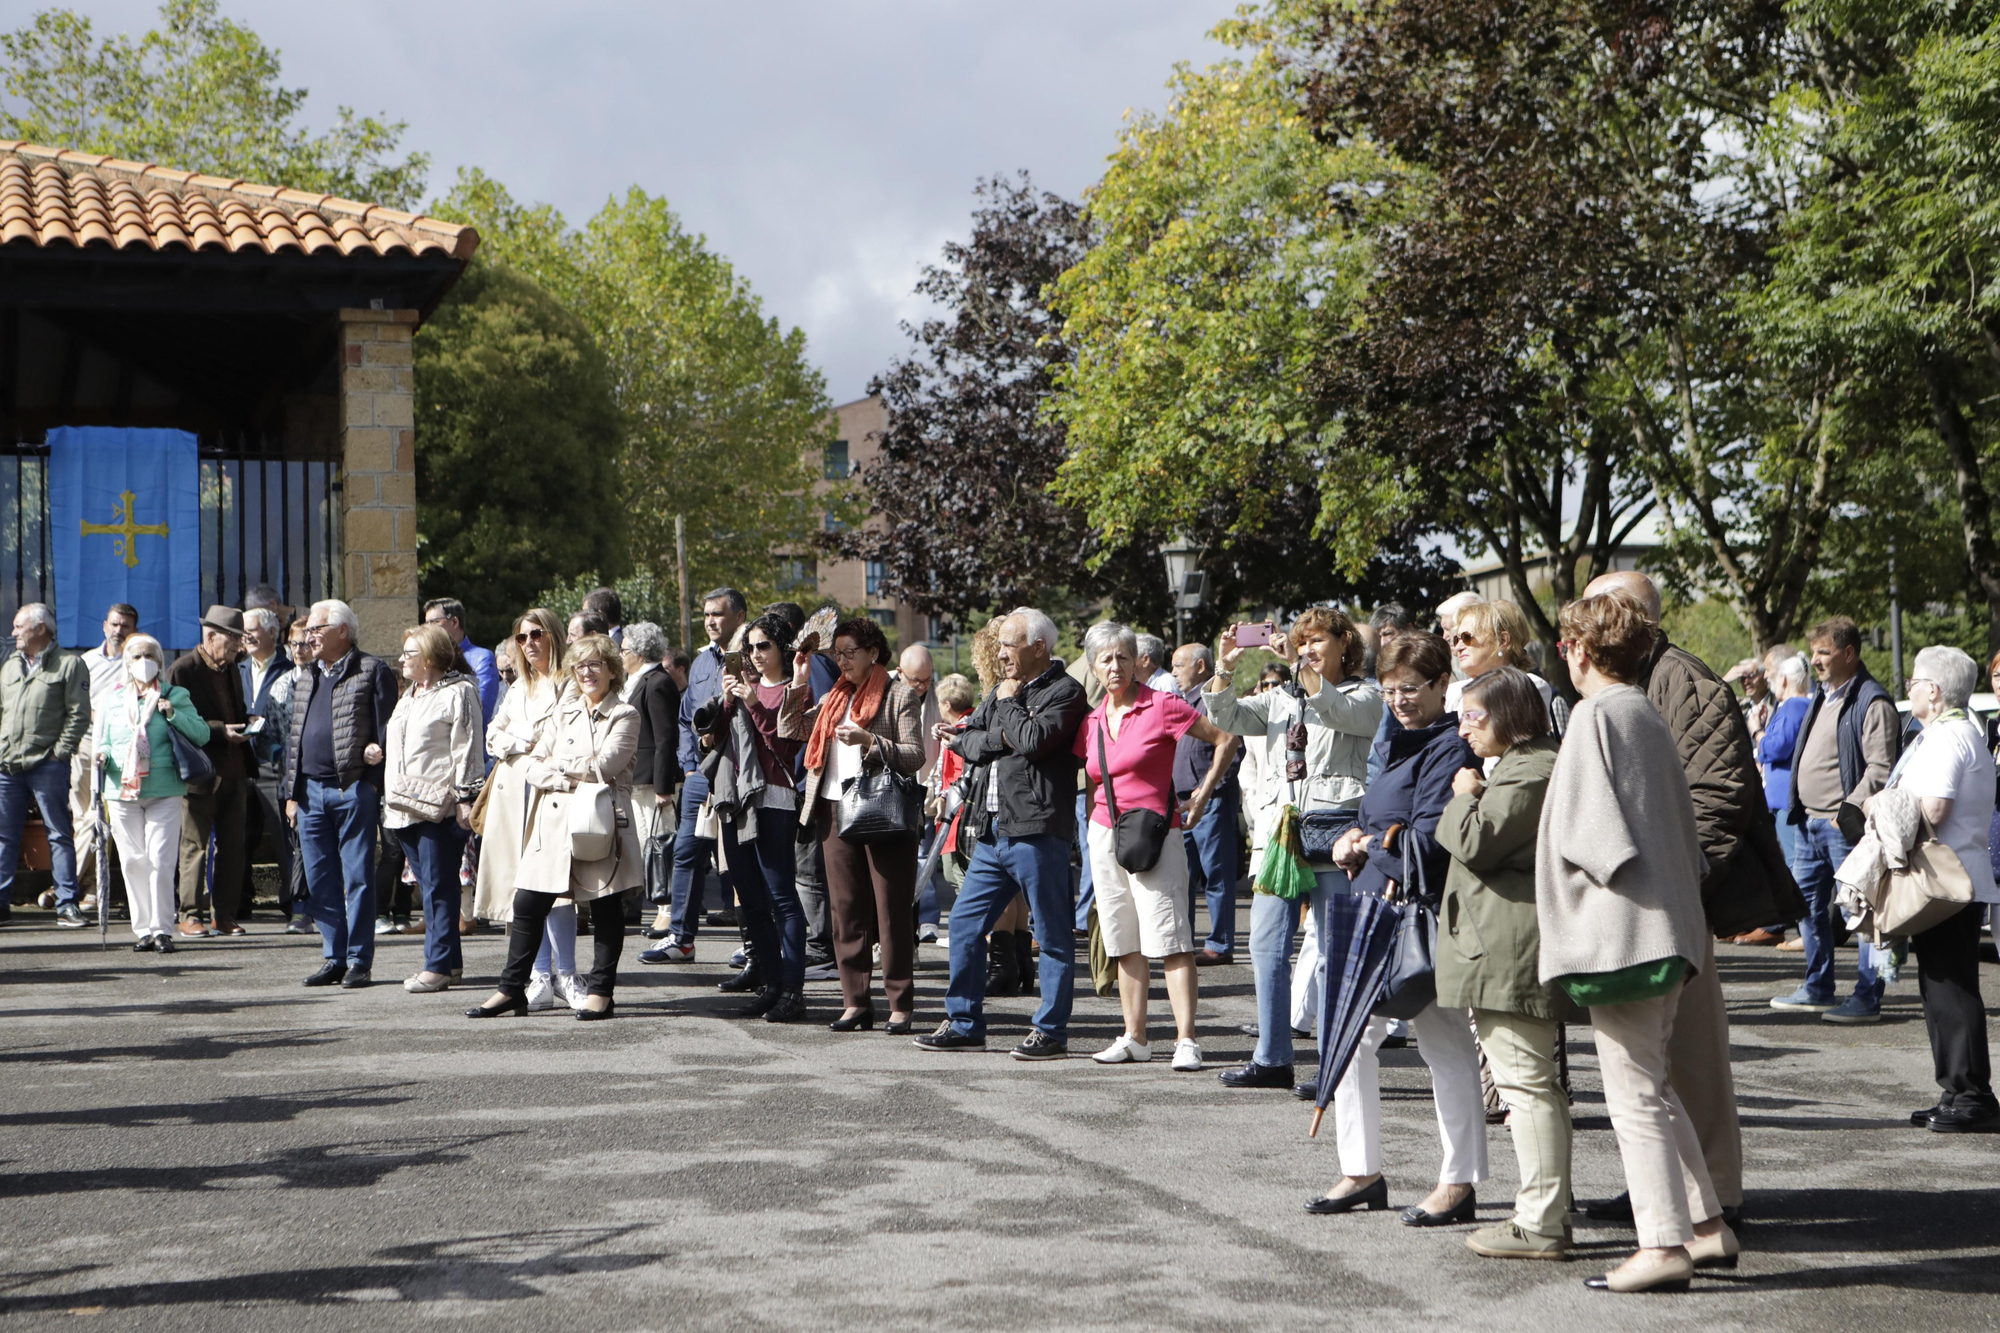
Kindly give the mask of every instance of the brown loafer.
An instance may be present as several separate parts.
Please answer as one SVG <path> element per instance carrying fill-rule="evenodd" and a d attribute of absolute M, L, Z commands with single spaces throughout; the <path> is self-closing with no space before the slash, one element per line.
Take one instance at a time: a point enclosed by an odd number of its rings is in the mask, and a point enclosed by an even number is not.
<path fill-rule="evenodd" d="M 208 927 L 197 921 L 185 921 L 178 924 L 177 933 L 183 937 L 194 938 L 206 938 L 212 934 Z"/>
<path fill-rule="evenodd" d="M 246 936 L 248 933 L 246 928 L 239 923 L 232 921 L 218 923 L 213 933 L 217 935 L 233 937 Z"/>

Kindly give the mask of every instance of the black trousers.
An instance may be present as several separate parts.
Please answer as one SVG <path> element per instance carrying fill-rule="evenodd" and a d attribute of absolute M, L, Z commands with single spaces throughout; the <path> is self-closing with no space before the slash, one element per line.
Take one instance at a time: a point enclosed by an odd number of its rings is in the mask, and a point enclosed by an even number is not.
<path fill-rule="evenodd" d="M 1987 909 L 1985 904 L 1974 904 L 1912 939 L 1912 948 L 1917 957 L 1920 988 L 1942 1108 L 1994 1108 L 1986 1019 L 1978 982 L 1980 924 Z"/>
<path fill-rule="evenodd" d="M 496 990 L 512 998 L 523 998 L 543 936 L 546 919 L 556 900 L 556 895 L 518 888 L 513 899 L 507 956 Z M 588 995 L 613 996 L 618 962 L 622 952 L 625 926 L 621 893 L 597 897 L 580 906 L 588 911 L 592 927 L 593 969 L 582 978 Z"/>

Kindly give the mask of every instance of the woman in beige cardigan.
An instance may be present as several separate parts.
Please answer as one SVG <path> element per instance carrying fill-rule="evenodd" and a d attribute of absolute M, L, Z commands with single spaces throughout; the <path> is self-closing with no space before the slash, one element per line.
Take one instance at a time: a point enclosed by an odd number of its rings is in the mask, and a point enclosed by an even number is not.
<path fill-rule="evenodd" d="M 835 829 L 835 810 L 846 781 L 883 768 L 912 777 L 925 762 L 920 696 L 887 672 L 888 645 L 882 629 L 870 619 L 854 618 L 836 626 L 831 647 L 841 676 L 818 704 L 810 706 L 809 653 L 799 652 L 779 718 L 779 736 L 806 742 L 807 777 L 801 802 L 801 835 L 820 839 L 832 917 L 833 946 L 846 1005 L 832 1031 L 872 1029 L 872 946 L 880 943 L 884 991 L 890 1012 L 886 1030 L 893 1034 L 910 1032 L 913 1008 L 914 906 L 918 835 L 861 844 L 843 839 Z"/>
<path fill-rule="evenodd" d="M 1668 1076 L 1667 1050 L 1683 984 L 1705 954 L 1706 924 L 1698 890 L 1706 865 L 1697 837 L 1692 801 L 1672 734 L 1645 694 L 1632 684 L 1655 645 L 1656 628 L 1636 600 L 1617 590 L 1571 603 L 1561 614 L 1561 651 L 1580 695 L 1551 778 L 1540 824 L 1535 891 L 1540 940 L 1538 976 L 1590 1009 L 1609 1114 L 1626 1171 L 1640 1249 L 1618 1268 L 1586 1285 L 1608 1291 L 1685 1290 L 1696 1266 L 1734 1266 L 1740 1246 L 1726 1224 L 1694 1130 Z"/>
<path fill-rule="evenodd" d="M 523 775 L 530 788 L 530 831 L 523 847 L 513 901 L 507 958 L 494 997 L 465 1013 L 473 1019 L 527 1013 L 526 986 L 547 915 L 559 897 L 589 906 L 593 931 L 593 970 L 581 980 L 585 994 L 575 1005 L 578 1020 L 609 1019 L 625 925 L 619 896 L 641 882 L 641 855 L 631 813 L 631 778 L 638 745 L 639 715 L 618 697 L 624 674 L 617 647 L 606 636 L 589 635 L 570 645 L 567 661 L 577 689 L 562 696 Z M 591 862 L 573 857 L 570 827 L 572 797 L 581 783 L 610 784 L 616 828 L 612 854 Z"/>

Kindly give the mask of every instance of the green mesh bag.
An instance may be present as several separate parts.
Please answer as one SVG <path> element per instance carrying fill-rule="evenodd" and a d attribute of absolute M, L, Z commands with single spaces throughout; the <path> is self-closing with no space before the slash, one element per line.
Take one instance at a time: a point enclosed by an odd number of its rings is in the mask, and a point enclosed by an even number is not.
<path fill-rule="evenodd" d="M 1282 807 L 1277 826 L 1264 851 L 1253 882 L 1253 890 L 1293 902 L 1307 896 L 1315 886 L 1315 875 L 1305 861 L 1299 835 L 1299 811 L 1295 806 L 1288 804 Z"/>

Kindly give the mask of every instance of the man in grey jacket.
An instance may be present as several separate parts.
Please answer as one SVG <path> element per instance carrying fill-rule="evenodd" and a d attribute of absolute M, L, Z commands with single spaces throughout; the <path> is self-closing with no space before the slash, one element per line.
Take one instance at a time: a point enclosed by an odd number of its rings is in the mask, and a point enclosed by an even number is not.
<path fill-rule="evenodd" d="M 9 919 L 28 801 L 33 799 L 45 824 L 57 897 L 57 924 L 72 929 L 86 924 L 80 905 L 69 798 L 72 759 L 83 745 L 91 722 L 90 675 L 81 659 L 55 646 L 54 616 L 46 604 L 24 604 L 13 620 L 15 650 L 0 666 L 0 924 Z"/>

